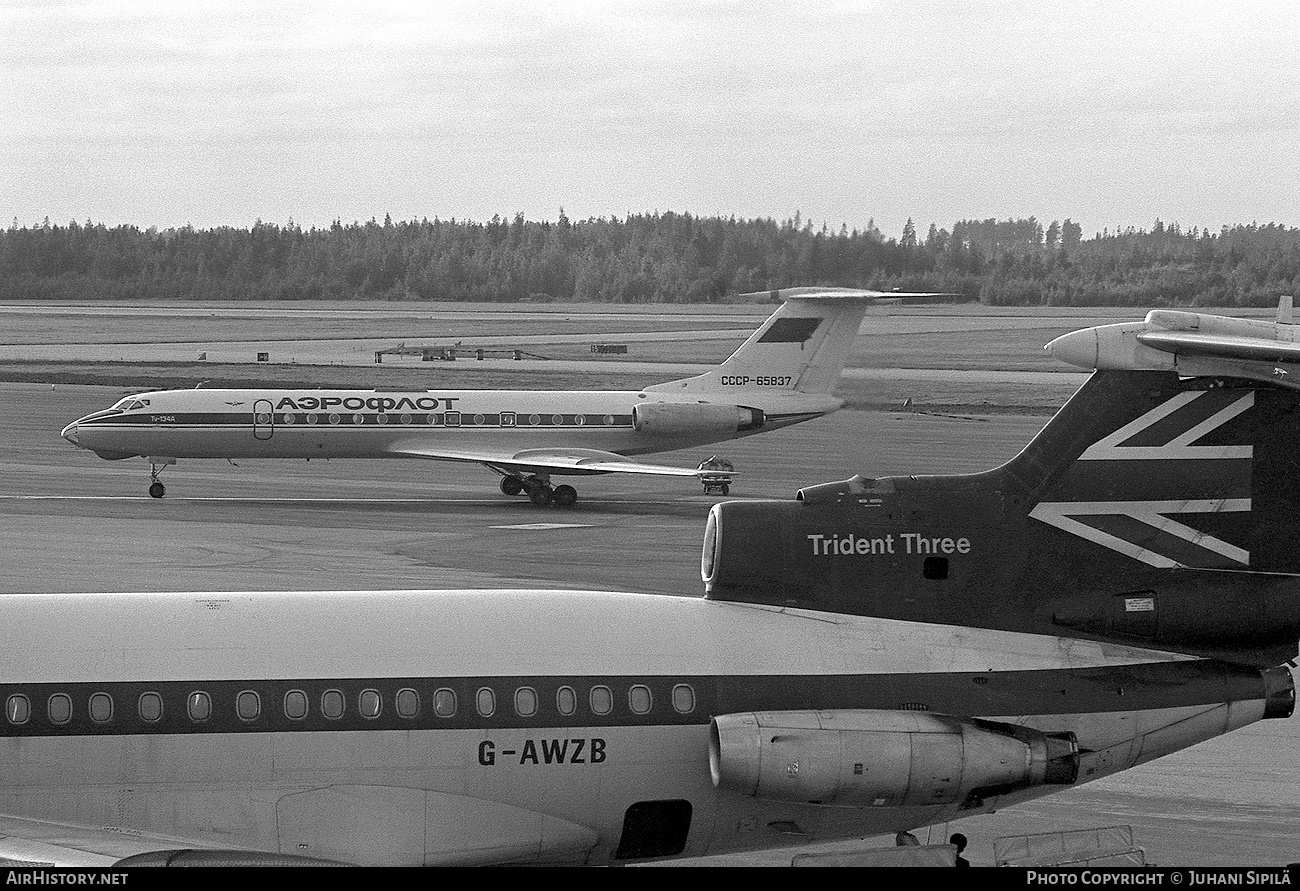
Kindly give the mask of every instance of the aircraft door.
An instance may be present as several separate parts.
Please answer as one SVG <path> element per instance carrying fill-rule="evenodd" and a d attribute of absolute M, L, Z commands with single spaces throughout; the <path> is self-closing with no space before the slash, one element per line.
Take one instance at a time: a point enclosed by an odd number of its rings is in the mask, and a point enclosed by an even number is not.
<path fill-rule="evenodd" d="M 274 414 L 271 402 L 265 399 L 259 399 L 253 405 L 253 432 L 255 439 L 264 441 L 272 438 L 274 427 Z"/>

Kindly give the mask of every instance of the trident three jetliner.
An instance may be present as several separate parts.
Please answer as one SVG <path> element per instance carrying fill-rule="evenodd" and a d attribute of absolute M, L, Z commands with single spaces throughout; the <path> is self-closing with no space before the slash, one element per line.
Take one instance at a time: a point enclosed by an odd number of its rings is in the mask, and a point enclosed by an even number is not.
<path fill-rule="evenodd" d="M 706 598 L 567 591 L 492 591 L 7 595 L 0 598 L 0 778 L 0 858 L 61 866 L 355 863 L 369 865 L 608 864 L 888 834 L 986 813 L 1102 778 L 1258 721 L 1292 715 L 1296 691 L 1280 639 L 1296 635 L 1295 474 L 1291 465 L 1300 394 L 1270 386 L 1194 386 L 1167 372 L 1099 372 L 1016 459 L 982 475 L 861 481 L 805 502 L 807 527 L 771 524 L 766 542 L 735 502 L 715 506 L 705 533 Z M 784 555 L 826 587 L 818 592 L 777 573 Z M 1233 645 L 1207 656 L 1218 623 Z M 984 615 L 983 628 L 958 621 L 965 611 Z M 1179 572 L 1192 576 L 1188 587 L 1166 587 Z M 847 515 L 818 509 L 839 498 Z"/>
<path fill-rule="evenodd" d="M 358 458 L 407 457 L 480 463 L 501 475 L 501 491 L 509 495 L 526 494 L 535 505 L 570 506 L 577 500 L 572 485 L 552 486 L 551 476 L 617 472 L 715 478 L 718 470 L 662 466 L 628 460 L 628 456 L 668 451 L 747 436 L 820 417 L 843 406 L 832 394 L 868 304 L 950 296 L 941 294 L 907 294 L 838 288 L 792 288 L 770 293 L 784 302 L 722 366 L 696 377 L 649 386 L 638 392 L 457 390 L 398 391 L 193 389 L 138 393 L 71 423 L 61 434 L 74 444 L 111 460 L 144 455 L 152 466 L 151 496 L 164 497 L 159 471 L 180 458 Z"/>

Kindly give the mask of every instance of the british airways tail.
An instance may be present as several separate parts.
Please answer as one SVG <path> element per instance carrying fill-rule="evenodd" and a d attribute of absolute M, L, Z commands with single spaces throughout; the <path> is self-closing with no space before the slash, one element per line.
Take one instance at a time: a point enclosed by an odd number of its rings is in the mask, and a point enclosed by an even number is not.
<path fill-rule="evenodd" d="M 834 389 L 868 306 L 880 302 L 953 296 L 934 293 L 907 294 L 844 288 L 802 287 L 770 291 L 771 298 L 785 302 L 747 339 L 735 353 L 715 369 L 695 377 L 646 387 L 647 392 L 724 393 L 752 392 L 767 395 L 795 394 L 806 395 L 828 395 Z"/>
<path fill-rule="evenodd" d="M 1014 460 L 980 474 L 862 478 L 805 488 L 793 502 L 724 503 L 713 507 L 706 536 L 704 574 L 710 596 L 720 599 L 768 601 L 883 617 L 1114 639 L 1255 664 L 1271 664 L 1296 657 L 1300 611 L 1300 392 L 1230 378 L 1181 378 L 1171 371 L 1098 371 Z"/>

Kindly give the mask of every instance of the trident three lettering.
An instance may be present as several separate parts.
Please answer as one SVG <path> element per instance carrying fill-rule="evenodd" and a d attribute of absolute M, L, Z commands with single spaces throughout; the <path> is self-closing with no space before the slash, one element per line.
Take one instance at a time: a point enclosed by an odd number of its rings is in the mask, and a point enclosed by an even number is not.
<path fill-rule="evenodd" d="M 813 556 L 893 555 L 931 555 L 968 554 L 972 550 L 969 538 L 933 537 L 911 532 L 896 534 L 891 533 L 875 538 L 861 537 L 851 534 L 842 536 L 813 534 L 805 536 L 812 543 Z"/>

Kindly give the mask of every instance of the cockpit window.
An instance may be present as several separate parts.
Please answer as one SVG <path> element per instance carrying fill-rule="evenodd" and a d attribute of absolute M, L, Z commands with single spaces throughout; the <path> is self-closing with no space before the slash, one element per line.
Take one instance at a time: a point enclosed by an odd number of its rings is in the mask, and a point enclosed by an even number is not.
<path fill-rule="evenodd" d="M 136 397 L 127 397 L 122 399 L 111 408 L 114 410 L 128 411 L 141 409 L 149 405 L 149 400 L 140 399 Z"/>

